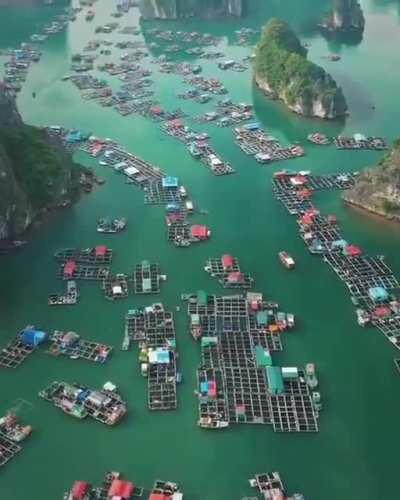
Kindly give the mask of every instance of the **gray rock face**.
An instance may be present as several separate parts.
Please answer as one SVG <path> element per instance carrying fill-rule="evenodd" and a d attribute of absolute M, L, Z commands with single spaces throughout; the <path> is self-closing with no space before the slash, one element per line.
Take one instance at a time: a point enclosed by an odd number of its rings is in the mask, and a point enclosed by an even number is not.
<path fill-rule="evenodd" d="M 176 19 L 195 16 L 205 18 L 215 18 L 223 16 L 232 16 L 239 17 L 243 15 L 244 0 L 140 0 L 139 6 L 142 17 L 149 20 L 154 19 Z"/>
<path fill-rule="evenodd" d="M 79 182 L 79 169 L 73 163 L 70 155 L 66 153 L 61 143 L 57 140 L 51 139 L 39 130 L 24 124 L 17 110 L 14 99 L 0 89 L 0 239 L 15 238 L 27 229 L 37 216 L 45 209 L 54 206 L 61 198 L 68 198 L 78 191 Z M 28 182 L 21 171 L 21 167 L 15 154 L 15 142 L 20 136 L 25 137 L 24 133 L 28 137 L 33 136 L 32 144 L 21 144 L 21 149 L 24 147 L 29 149 L 30 158 L 38 158 L 38 164 L 34 163 L 28 166 L 33 172 L 37 171 L 40 177 L 41 189 L 45 186 L 45 202 L 37 193 L 37 187 Z M 40 158 L 42 154 L 57 159 L 57 171 L 47 177 L 44 169 L 45 161 Z M 9 137 L 15 137 L 14 146 L 10 146 Z M 38 152 L 35 156 L 34 148 L 38 148 Z"/>
<path fill-rule="evenodd" d="M 359 3 L 357 0 L 333 0 L 333 8 L 331 16 L 328 22 L 330 29 L 340 31 L 359 30 L 363 31 L 365 24 L 365 20 L 363 12 Z"/>
<path fill-rule="evenodd" d="M 343 197 L 346 202 L 364 209 L 368 211 L 400 222 L 400 141 L 398 141 L 389 155 L 376 167 L 364 170 L 360 175 L 357 180 L 354 188 L 344 193 Z"/>

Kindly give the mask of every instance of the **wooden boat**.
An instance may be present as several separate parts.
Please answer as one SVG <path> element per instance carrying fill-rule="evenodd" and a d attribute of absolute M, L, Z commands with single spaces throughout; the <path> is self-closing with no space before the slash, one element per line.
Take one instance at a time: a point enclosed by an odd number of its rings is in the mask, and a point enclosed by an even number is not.
<path fill-rule="evenodd" d="M 229 426 L 229 422 L 211 418 L 212 417 L 203 417 L 198 420 L 198 423 L 199 427 L 210 429 L 219 429 L 226 428 Z"/>
<path fill-rule="evenodd" d="M 295 265 L 295 261 L 294 260 L 286 251 L 280 251 L 278 255 L 281 262 L 287 269 L 294 269 Z"/>

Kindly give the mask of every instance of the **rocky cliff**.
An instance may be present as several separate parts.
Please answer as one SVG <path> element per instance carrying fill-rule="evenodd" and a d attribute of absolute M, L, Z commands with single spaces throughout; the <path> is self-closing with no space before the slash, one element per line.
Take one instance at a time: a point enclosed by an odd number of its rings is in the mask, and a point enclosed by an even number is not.
<path fill-rule="evenodd" d="M 223 16 L 232 16 L 239 17 L 243 15 L 244 0 L 140 0 L 139 5 L 141 14 L 144 19 L 176 19 L 196 16 L 206 18 L 215 18 Z"/>
<path fill-rule="evenodd" d="M 330 75 L 326 73 L 324 69 L 307 60 L 307 52 L 296 35 L 285 22 L 277 19 L 272 19 L 264 29 L 256 53 L 254 64 L 254 76 L 256 84 L 269 97 L 282 100 L 292 111 L 304 116 L 331 119 L 345 115 L 347 110 L 347 105 L 341 89 Z"/>
<path fill-rule="evenodd" d="M 363 12 L 359 3 L 357 0 L 333 0 L 333 9 L 327 21 L 327 28 L 333 31 L 363 31 L 365 26 L 365 20 Z"/>
<path fill-rule="evenodd" d="M 349 203 L 377 214 L 400 221 L 400 140 L 398 140 L 389 154 L 385 156 L 378 166 L 363 171 L 359 176 L 353 189 L 345 192 L 343 196 L 344 200 Z"/>
<path fill-rule="evenodd" d="M 14 238 L 26 230 L 39 214 L 45 209 L 56 205 L 59 201 L 73 197 L 79 191 L 79 168 L 73 163 L 70 155 L 66 153 L 60 141 L 56 139 L 50 139 L 43 130 L 25 125 L 22 120 L 17 110 L 14 99 L 0 89 L 0 239 Z"/>

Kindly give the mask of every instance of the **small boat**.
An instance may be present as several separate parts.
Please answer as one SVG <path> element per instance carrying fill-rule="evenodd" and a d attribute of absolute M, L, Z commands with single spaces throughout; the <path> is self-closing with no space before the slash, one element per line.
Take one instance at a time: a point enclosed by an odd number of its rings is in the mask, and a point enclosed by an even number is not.
<path fill-rule="evenodd" d="M 101 233 L 112 234 L 118 233 L 122 231 L 126 228 L 127 222 L 126 218 L 118 218 L 114 219 L 108 218 L 102 218 L 98 220 L 97 227 L 97 232 Z"/>
<path fill-rule="evenodd" d="M 226 428 L 229 426 L 229 422 L 217 419 L 213 419 L 212 417 L 203 417 L 198 420 L 198 426 L 203 428 L 212 429 L 217 429 Z"/>
<path fill-rule="evenodd" d="M 294 314 L 288 313 L 287 313 L 286 318 L 287 320 L 287 324 L 289 328 L 293 328 L 295 325 L 295 318 Z"/>
<path fill-rule="evenodd" d="M 295 265 L 295 262 L 293 258 L 286 252 L 285 251 L 281 251 L 278 255 L 281 262 L 287 269 L 294 269 Z"/>
<path fill-rule="evenodd" d="M 306 372 L 305 376 L 307 385 L 312 389 L 315 389 L 318 385 L 318 380 L 315 373 L 315 367 L 314 363 L 307 363 L 305 369 L 306 367 Z"/>
<path fill-rule="evenodd" d="M 321 396 L 319 392 L 317 391 L 313 391 L 312 394 L 312 399 L 313 405 L 315 410 L 318 411 L 322 410 L 323 404 L 322 406 Z"/>

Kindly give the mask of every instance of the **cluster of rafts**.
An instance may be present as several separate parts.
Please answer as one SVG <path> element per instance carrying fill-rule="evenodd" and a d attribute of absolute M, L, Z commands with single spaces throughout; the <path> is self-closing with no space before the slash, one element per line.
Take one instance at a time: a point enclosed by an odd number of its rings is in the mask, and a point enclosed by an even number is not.
<path fill-rule="evenodd" d="M 310 253 L 320 255 L 347 287 L 352 301 L 356 308 L 357 319 L 360 326 L 371 324 L 380 330 L 394 346 L 400 349 L 400 283 L 392 270 L 386 263 L 383 256 L 367 256 L 360 247 L 345 240 L 335 215 L 323 216 L 311 201 L 314 191 L 330 189 L 346 189 L 353 186 L 356 174 L 346 174 L 315 176 L 308 172 L 283 172 L 275 173 L 273 180 L 273 191 L 276 198 L 281 201 L 291 215 L 296 215 L 300 234 Z"/>

